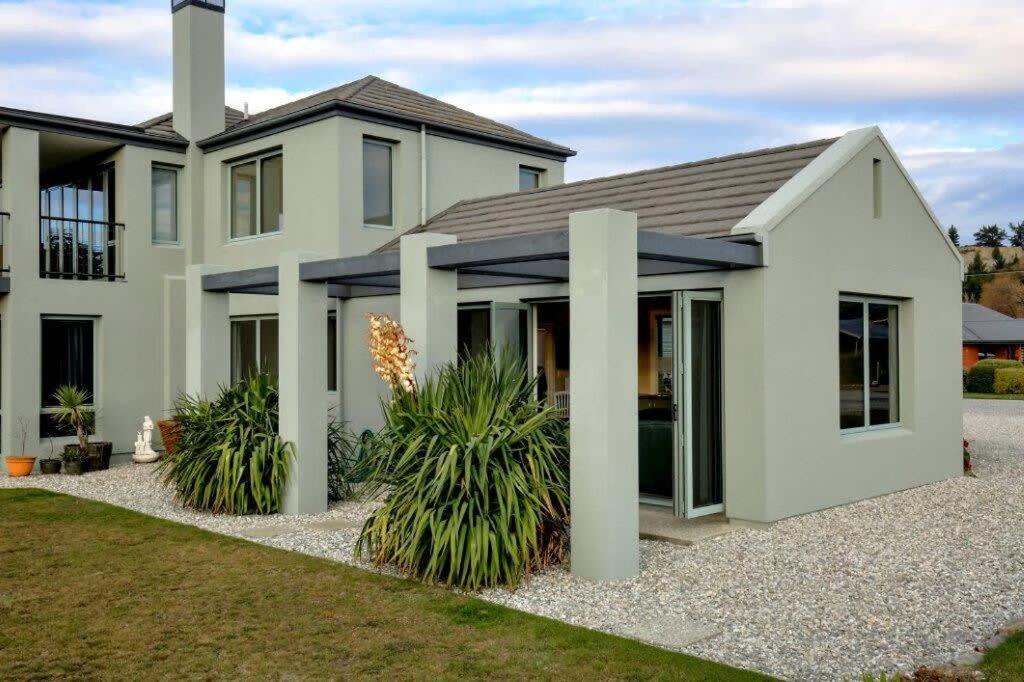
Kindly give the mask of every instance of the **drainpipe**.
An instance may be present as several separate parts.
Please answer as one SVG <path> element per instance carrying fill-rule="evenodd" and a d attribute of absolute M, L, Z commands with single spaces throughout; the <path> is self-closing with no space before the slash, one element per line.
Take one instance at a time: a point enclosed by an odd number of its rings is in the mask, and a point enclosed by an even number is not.
<path fill-rule="evenodd" d="M 428 196 L 427 181 L 427 145 L 426 126 L 421 124 L 420 133 L 420 225 L 426 224 L 428 215 L 427 200 Z"/>

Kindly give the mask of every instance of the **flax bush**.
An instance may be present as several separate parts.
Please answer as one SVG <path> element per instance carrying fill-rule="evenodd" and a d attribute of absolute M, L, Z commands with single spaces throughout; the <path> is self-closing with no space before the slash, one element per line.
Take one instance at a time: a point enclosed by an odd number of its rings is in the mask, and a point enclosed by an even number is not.
<path fill-rule="evenodd" d="M 241 514 L 269 514 L 279 511 L 292 456 L 292 445 L 282 441 L 278 434 L 278 389 L 267 374 L 257 374 L 223 390 L 213 402 L 185 395 L 180 396 L 176 402 L 177 415 L 181 422 L 181 434 L 174 455 L 161 461 L 160 467 L 165 483 L 173 486 L 177 500 L 186 507 L 218 513 Z"/>
<path fill-rule="evenodd" d="M 567 546 L 568 500 L 568 427 L 555 410 L 537 403 L 525 363 L 511 352 L 473 356 L 443 369 L 412 391 L 398 387 L 382 405 L 386 424 L 373 440 L 366 462 L 366 492 L 385 495 L 384 504 L 365 521 L 355 555 L 369 557 L 377 564 L 390 564 L 420 580 L 472 589 L 501 585 L 516 586 L 529 572 L 561 560 Z"/>

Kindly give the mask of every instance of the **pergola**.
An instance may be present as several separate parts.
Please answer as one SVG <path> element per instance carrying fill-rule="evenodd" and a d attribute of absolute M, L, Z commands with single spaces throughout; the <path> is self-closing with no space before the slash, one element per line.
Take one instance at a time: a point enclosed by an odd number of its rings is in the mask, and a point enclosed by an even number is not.
<path fill-rule="evenodd" d="M 638 572 L 638 515 L 636 387 L 637 366 L 620 360 L 637 352 L 637 277 L 714 270 L 748 269 L 763 265 L 761 247 L 750 234 L 739 238 L 709 239 L 637 230 L 637 215 L 607 208 L 570 214 L 569 229 L 459 243 L 453 235 L 424 232 L 402 236 L 398 250 L 344 258 L 324 258 L 308 253 L 283 252 L 277 266 L 235 271 L 208 265 L 190 266 L 186 290 L 187 321 L 186 390 L 205 395 L 228 382 L 230 326 L 226 293 L 277 295 L 279 320 L 280 429 L 282 438 L 294 443 L 297 451 L 284 501 L 284 513 L 315 513 L 327 509 L 326 464 L 327 416 L 322 404 L 326 386 L 326 339 L 322 329 L 329 296 L 339 299 L 398 294 L 401 321 L 417 349 L 417 374 L 423 375 L 456 358 L 457 290 L 472 288 L 567 282 L 570 294 L 570 352 L 574 365 L 593 369 L 575 374 L 570 406 L 572 568 L 575 573 L 597 579 L 619 579 Z"/>

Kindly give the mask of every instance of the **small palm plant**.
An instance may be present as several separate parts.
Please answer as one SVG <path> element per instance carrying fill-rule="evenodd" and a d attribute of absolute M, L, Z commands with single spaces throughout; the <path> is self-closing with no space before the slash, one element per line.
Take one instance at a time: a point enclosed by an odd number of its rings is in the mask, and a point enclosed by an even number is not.
<path fill-rule="evenodd" d="M 61 385 L 55 392 L 53 396 L 59 407 L 54 415 L 58 422 L 66 424 L 75 429 L 76 435 L 79 442 L 79 450 L 80 456 L 84 457 L 89 454 L 88 429 L 92 396 L 87 390 L 71 385 Z"/>

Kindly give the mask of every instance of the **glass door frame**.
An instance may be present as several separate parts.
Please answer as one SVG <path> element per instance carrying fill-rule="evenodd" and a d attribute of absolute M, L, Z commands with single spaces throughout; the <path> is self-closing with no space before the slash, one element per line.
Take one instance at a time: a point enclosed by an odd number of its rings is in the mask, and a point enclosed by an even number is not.
<path fill-rule="evenodd" d="M 718 301 L 724 307 L 723 290 L 712 290 L 686 290 L 673 292 L 674 334 L 675 338 L 674 369 L 674 381 L 682 384 L 681 392 L 677 387 L 674 392 L 678 401 L 674 407 L 675 418 L 674 422 L 675 444 L 673 495 L 673 510 L 676 517 L 695 518 L 724 511 L 725 506 L 724 473 L 724 442 L 721 450 L 723 474 L 723 503 L 694 508 L 691 491 L 689 486 L 691 473 L 693 469 L 692 422 L 692 411 L 693 389 L 690 377 L 692 370 L 692 335 L 690 331 L 692 320 L 691 301 Z M 719 367 L 720 382 L 723 377 L 723 368 Z M 724 354 L 720 353 L 720 357 L 724 366 Z M 724 396 L 724 386 L 719 394 Z M 720 408 L 724 412 L 724 401 Z M 722 345 L 721 334 L 718 341 Z M 721 420 L 724 425 L 724 413 Z"/>

